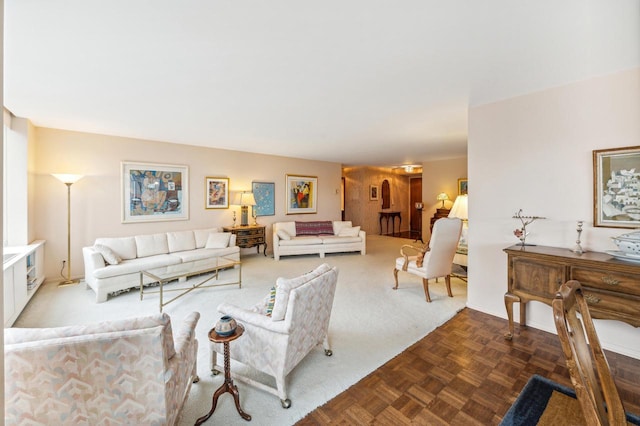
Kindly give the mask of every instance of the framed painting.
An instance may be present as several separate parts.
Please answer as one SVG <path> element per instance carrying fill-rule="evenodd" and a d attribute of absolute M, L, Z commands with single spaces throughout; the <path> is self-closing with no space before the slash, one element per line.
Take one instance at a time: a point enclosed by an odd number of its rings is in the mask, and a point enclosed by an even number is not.
<path fill-rule="evenodd" d="M 467 178 L 461 178 L 459 179 L 458 180 L 458 195 L 464 195 L 468 194 L 468 182 Z"/>
<path fill-rule="evenodd" d="M 317 177 L 313 176 L 292 175 L 286 174 L 286 214 L 298 214 L 317 213 Z"/>
<path fill-rule="evenodd" d="M 271 182 L 258 182 L 254 181 L 252 184 L 252 190 L 256 203 L 253 209 L 255 217 L 275 215 L 275 183 Z"/>
<path fill-rule="evenodd" d="M 189 220 L 189 193 L 188 189 L 189 179 L 187 166 L 177 165 L 131 162 L 121 162 L 122 213 L 122 223 L 129 223 L 180 220 Z"/>
<path fill-rule="evenodd" d="M 598 150 L 593 150 L 594 194 L 594 226 L 601 227 L 636 228 L 640 227 L 640 146 Z"/>
<path fill-rule="evenodd" d="M 205 209 L 225 209 L 229 208 L 229 178 L 219 177 L 205 177 Z"/>
<path fill-rule="evenodd" d="M 369 192 L 369 200 L 372 201 L 376 200 L 375 201 L 379 200 L 379 187 L 376 185 L 370 185 Z"/>

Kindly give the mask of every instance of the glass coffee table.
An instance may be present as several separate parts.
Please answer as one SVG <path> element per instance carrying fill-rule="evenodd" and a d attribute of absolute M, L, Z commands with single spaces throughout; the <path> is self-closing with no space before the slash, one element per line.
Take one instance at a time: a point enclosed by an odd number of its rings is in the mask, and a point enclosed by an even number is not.
<path fill-rule="evenodd" d="M 179 264 L 145 270 L 140 272 L 140 301 L 145 294 L 154 294 L 159 293 L 159 300 L 160 312 L 162 312 L 163 307 L 195 289 L 233 285 L 237 284 L 241 289 L 241 261 L 223 257 L 218 257 L 213 259 L 206 259 L 181 263 Z M 231 268 L 237 269 L 238 273 L 238 280 L 233 282 L 216 283 L 206 284 L 212 281 L 218 281 L 220 270 Z M 183 286 L 178 288 L 163 288 L 166 284 L 177 279 L 181 283 L 187 283 L 187 279 L 193 275 L 212 274 L 205 277 L 200 281 L 191 284 L 187 287 Z M 144 288 L 144 277 L 150 278 L 154 282 L 158 282 L 159 289 Z M 164 292 L 176 292 L 177 290 L 181 293 L 165 302 L 164 297 Z"/>

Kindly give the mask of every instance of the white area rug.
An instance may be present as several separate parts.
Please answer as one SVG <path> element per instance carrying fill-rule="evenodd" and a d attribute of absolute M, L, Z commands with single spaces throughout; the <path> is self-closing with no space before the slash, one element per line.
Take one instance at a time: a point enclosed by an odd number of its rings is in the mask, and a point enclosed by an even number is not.
<path fill-rule="evenodd" d="M 241 405 L 252 418 L 250 424 L 239 417 L 230 394 L 221 395 L 215 412 L 205 424 L 244 425 L 292 425 L 308 413 L 343 391 L 445 322 L 466 305 L 466 284 L 458 279 L 452 279 L 453 298 L 447 297 L 443 281 L 429 285 L 433 303 L 426 303 L 420 278 L 404 273 L 399 274 L 400 290 L 392 291 L 394 262 L 402 244 L 412 244 L 413 240 L 368 235 L 367 255 L 355 254 L 332 254 L 321 260 L 318 256 L 287 256 L 276 262 L 270 257 L 252 254 L 243 256 L 242 287 L 232 286 L 195 290 L 164 308 L 177 325 L 190 311 L 197 311 L 202 314 L 196 330 L 199 342 L 198 371 L 201 381 L 193 385 L 180 424 L 191 425 L 210 410 L 212 393 L 223 383 L 223 375 L 211 376 L 209 368 L 210 353 L 207 335 L 220 316 L 215 308 L 224 301 L 248 308 L 263 298 L 279 276 L 294 277 L 310 270 L 325 262 L 340 269 L 329 332 L 334 356 L 326 357 L 320 344 L 288 377 L 288 393 L 292 403 L 290 409 L 282 409 L 278 398 L 237 381 Z M 120 295 L 100 304 L 95 304 L 95 294 L 81 285 L 57 288 L 55 284 L 44 285 L 33 298 L 16 323 L 16 327 L 49 327 L 93 322 L 155 313 L 159 311 L 158 295 L 147 295 L 141 302 L 138 291 Z M 236 277 L 236 271 L 229 270 L 220 276 L 230 280 Z M 231 370 L 246 372 L 246 368 L 232 361 Z"/>

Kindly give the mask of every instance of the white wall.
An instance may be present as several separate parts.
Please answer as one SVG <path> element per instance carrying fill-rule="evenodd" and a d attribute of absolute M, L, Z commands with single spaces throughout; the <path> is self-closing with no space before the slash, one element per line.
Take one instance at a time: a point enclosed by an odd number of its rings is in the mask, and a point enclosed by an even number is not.
<path fill-rule="evenodd" d="M 232 206 L 228 209 L 205 209 L 205 177 L 230 177 L 230 191 L 250 190 L 252 181 L 274 182 L 276 215 L 259 217 L 257 222 L 267 226 L 267 241 L 271 247 L 271 224 L 276 221 L 309 220 L 340 220 L 340 204 L 341 164 L 297 159 L 109 136 L 42 128 L 35 128 L 34 200 L 29 207 L 34 213 L 35 238 L 46 240 L 45 253 L 45 273 L 48 281 L 60 279 L 59 271 L 67 253 L 67 187 L 49 174 L 54 173 L 82 174 L 86 176 L 71 187 L 71 241 L 72 277 L 83 277 L 82 247 L 92 245 L 96 237 L 137 235 L 168 231 L 231 225 L 234 209 L 240 222 L 240 206 Z M 189 166 L 189 192 L 190 220 L 125 224 L 121 223 L 121 161 L 161 163 Z M 285 215 L 285 177 L 286 173 L 318 176 L 318 214 Z M 242 250 L 252 254 L 257 251 L 253 248 Z"/>
<path fill-rule="evenodd" d="M 617 248 L 609 238 L 630 231 L 622 229 L 593 227 L 592 150 L 640 145 L 640 68 L 630 70 L 470 109 L 468 154 L 471 189 L 469 193 L 469 280 L 468 307 L 506 318 L 503 296 L 507 287 L 507 261 L 502 249 L 517 242 L 512 231 L 521 224 L 511 216 L 521 207 L 526 215 L 545 216 L 546 220 L 537 221 L 528 227 L 530 234 L 527 241 L 535 244 L 571 248 L 576 241 L 576 221 L 585 220 L 582 246 L 588 250 L 601 251 Z M 597 321 L 597 327 L 604 347 L 640 359 L 640 329 L 615 321 Z M 528 325 L 555 333 L 550 307 L 533 301 L 527 312 Z"/>

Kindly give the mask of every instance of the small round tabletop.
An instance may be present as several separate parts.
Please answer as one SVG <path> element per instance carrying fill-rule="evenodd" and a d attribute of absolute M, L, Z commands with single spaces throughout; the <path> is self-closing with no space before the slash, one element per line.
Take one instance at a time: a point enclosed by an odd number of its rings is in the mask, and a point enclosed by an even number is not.
<path fill-rule="evenodd" d="M 241 324 L 237 324 L 237 328 L 233 334 L 226 336 L 221 336 L 215 331 L 215 327 L 210 330 L 208 334 L 208 337 L 211 342 L 218 343 L 225 343 L 230 342 L 240 337 L 244 332 L 244 328 Z"/>

